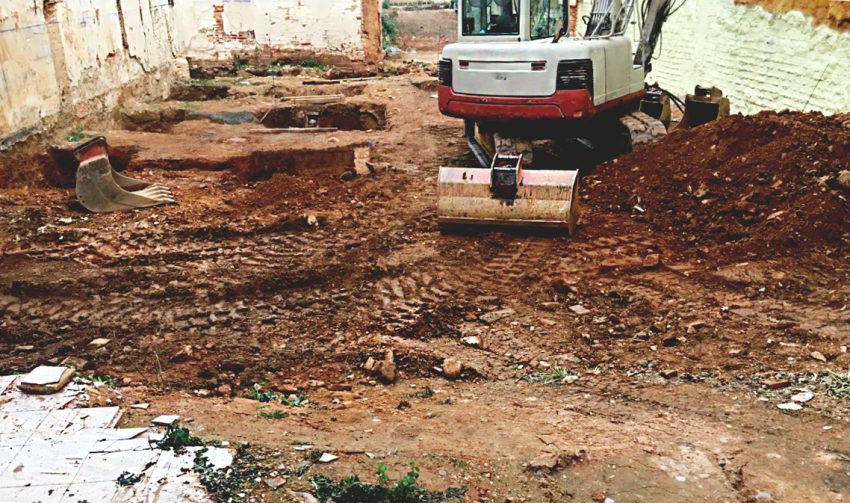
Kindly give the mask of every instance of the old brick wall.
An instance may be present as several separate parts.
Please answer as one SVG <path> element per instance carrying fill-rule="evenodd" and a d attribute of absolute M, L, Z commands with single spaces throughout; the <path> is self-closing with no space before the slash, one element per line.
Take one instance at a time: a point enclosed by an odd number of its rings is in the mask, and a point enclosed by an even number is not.
<path fill-rule="evenodd" d="M 822 22 L 817 22 L 812 16 L 796 10 L 785 11 L 779 6 L 810 2 L 771 2 L 772 11 L 759 6 L 743 5 L 732 0 L 690 0 L 670 20 L 665 27 L 649 82 L 657 81 L 663 86 L 680 95 L 692 90 L 695 84 L 715 85 L 723 89 L 731 98 L 734 112 L 753 113 L 765 109 L 817 110 L 832 113 L 850 111 L 850 33 L 835 28 L 827 21 L 830 10 L 816 9 Z M 582 0 L 579 13 L 590 12 L 589 1 Z"/>

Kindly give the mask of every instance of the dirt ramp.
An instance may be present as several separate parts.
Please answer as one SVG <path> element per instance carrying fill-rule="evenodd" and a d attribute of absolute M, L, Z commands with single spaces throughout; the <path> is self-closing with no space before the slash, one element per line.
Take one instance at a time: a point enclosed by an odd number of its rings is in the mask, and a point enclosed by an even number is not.
<path fill-rule="evenodd" d="M 847 245 L 850 234 L 850 191 L 839 182 L 839 173 L 850 168 L 850 131 L 840 117 L 826 117 L 820 114 L 764 112 L 753 116 L 734 116 L 700 128 L 673 133 L 665 140 L 646 149 L 602 166 L 588 178 L 592 198 L 616 211 L 627 212 L 661 230 L 675 234 L 684 244 L 683 250 L 693 250 L 719 262 L 803 253 L 816 249 L 835 249 Z"/>

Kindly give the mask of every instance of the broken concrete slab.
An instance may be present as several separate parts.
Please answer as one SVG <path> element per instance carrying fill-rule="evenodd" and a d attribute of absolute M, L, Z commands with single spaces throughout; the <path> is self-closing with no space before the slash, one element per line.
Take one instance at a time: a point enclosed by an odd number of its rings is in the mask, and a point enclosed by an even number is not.
<path fill-rule="evenodd" d="M 174 424 L 180 420 L 180 415 L 160 415 L 152 420 L 152 424 L 160 426 L 169 426 Z"/>
<path fill-rule="evenodd" d="M 66 367 L 40 366 L 33 370 L 18 382 L 18 389 L 26 393 L 33 394 L 47 394 L 56 393 L 62 390 L 73 378 L 75 373 L 73 369 Z"/>
<path fill-rule="evenodd" d="M 156 435 L 145 428 L 114 429 L 121 412 L 118 407 L 66 408 L 73 400 L 86 392 L 86 386 L 71 385 L 61 394 L 45 396 L 26 395 L 10 385 L 21 378 L 16 375 L 0 378 L 5 401 L 0 407 L 0 501 L 210 501 L 192 468 L 195 456 L 200 448 L 191 448 L 181 454 L 157 449 L 151 439 Z M 204 454 L 213 469 L 223 469 L 233 463 L 233 455 L 228 449 L 212 447 Z M 140 481 L 126 488 L 115 483 L 125 472 L 140 476 Z"/>

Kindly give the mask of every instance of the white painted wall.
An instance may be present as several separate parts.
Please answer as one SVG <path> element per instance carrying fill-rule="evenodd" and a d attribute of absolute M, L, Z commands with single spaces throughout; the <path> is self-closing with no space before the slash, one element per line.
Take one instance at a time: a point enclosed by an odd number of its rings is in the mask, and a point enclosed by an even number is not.
<path fill-rule="evenodd" d="M 850 34 L 840 32 L 823 25 L 815 26 L 811 18 L 797 12 L 775 14 L 758 7 L 754 8 L 737 5 L 731 0 L 690 0 L 667 23 L 649 82 L 657 81 L 672 92 L 682 95 L 693 90 L 694 84 L 717 85 L 732 100 L 733 112 L 753 113 L 766 109 L 790 109 L 834 113 L 850 111 Z M 590 12 L 590 0 L 581 0 L 580 14 Z"/>
<path fill-rule="evenodd" d="M 343 53 L 363 56 L 363 0 L 195 0 L 197 24 L 204 32 L 202 37 L 195 37 L 190 47 L 192 57 L 209 57 L 216 54 L 221 56 L 245 46 L 258 45 L 270 45 L 277 49 L 297 49 Z M 223 6 L 222 16 L 224 33 L 216 33 L 214 5 Z M 252 32 L 254 38 L 242 39 L 235 38 Z"/>
<path fill-rule="evenodd" d="M 270 44 L 276 49 L 340 52 L 354 57 L 380 54 L 379 0 L 2 0 L 1 0 L 0 1 L 0 149 L 50 126 L 51 120 L 63 112 L 76 117 L 84 117 L 115 108 L 129 86 L 133 86 L 130 95 L 151 97 L 164 96 L 173 78 L 178 61 L 191 48 L 192 56 L 205 58 L 230 57 L 232 52 L 250 50 L 261 44 Z M 364 1 L 375 24 L 368 36 L 363 34 Z M 214 8 L 223 5 L 223 29 L 219 28 Z"/>
<path fill-rule="evenodd" d="M 47 127 L 46 118 L 57 115 L 62 110 L 80 116 L 110 109 L 116 105 L 123 86 L 140 79 L 148 79 L 144 90 L 162 95 L 167 90 L 168 81 L 159 74 L 167 72 L 195 31 L 185 20 L 177 24 L 178 13 L 191 6 L 190 0 L 175 0 L 173 7 L 166 0 L 59 0 L 47 2 L 40 0 L 4 0 L 4 6 L 0 8 L 0 67 L 3 77 L 0 86 L 0 146 L 15 139 L 17 133 Z M 124 33 L 119 14 L 119 7 L 123 17 Z"/>

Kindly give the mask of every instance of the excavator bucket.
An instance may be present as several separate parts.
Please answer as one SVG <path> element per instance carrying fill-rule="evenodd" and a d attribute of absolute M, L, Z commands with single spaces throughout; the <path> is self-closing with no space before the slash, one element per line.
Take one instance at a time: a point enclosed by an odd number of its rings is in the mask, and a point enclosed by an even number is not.
<path fill-rule="evenodd" d="M 496 155 L 490 168 L 463 168 L 441 167 L 439 174 L 438 201 L 438 222 L 443 225 L 481 225 L 565 228 L 572 236 L 578 222 L 578 171 L 538 170 L 522 170 L 522 156 Z"/>
<path fill-rule="evenodd" d="M 76 191 L 79 202 L 90 211 L 98 213 L 120 211 L 176 203 L 169 187 L 158 184 L 151 184 L 125 176 L 113 170 L 109 160 L 106 140 L 102 137 L 97 137 L 75 148 L 75 154 L 79 162 L 76 177 Z"/>
<path fill-rule="evenodd" d="M 693 128 L 726 117 L 730 114 L 730 103 L 729 99 L 724 97 L 722 91 L 715 87 L 708 88 L 697 86 L 693 95 L 690 94 L 686 96 L 685 105 L 685 112 L 679 127 L 686 128 Z"/>

